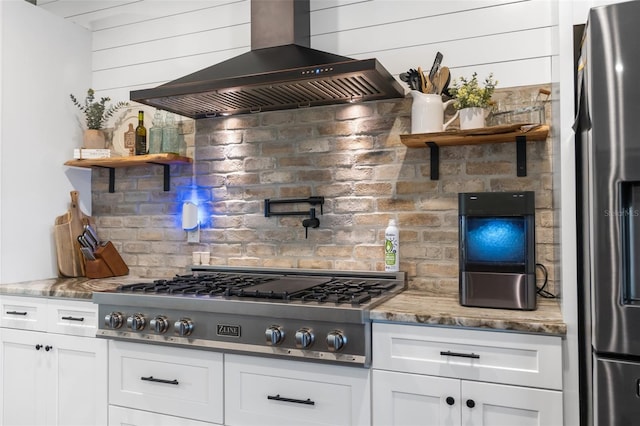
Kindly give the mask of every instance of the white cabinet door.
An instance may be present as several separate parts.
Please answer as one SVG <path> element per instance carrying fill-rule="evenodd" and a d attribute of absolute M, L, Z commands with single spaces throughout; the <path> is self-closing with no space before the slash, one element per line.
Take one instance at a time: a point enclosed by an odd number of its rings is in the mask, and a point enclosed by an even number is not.
<path fill-rule="evenodd" d="M 17 296 L 3 296 L 0 302 L 0 326 L 4 328 L 12 328 L 37 331 L 46 331 L 47 307 L 47 300 L 42 298 L 25 297 Z"/>
<path fill-rule="evenodd" d="M 49 335 L 49 340 L 53 348 L 54 361 L 50 370 L 50 393 L 49 400 L 51 404 L 48 413 L 48 424 L 65 425 L 106 425 L 108 404 L 107 341 L 99 339 L 61 335 Z"/>
<path fill-rule="evenodd" d="M 3 329 L 0 337 L 2 365 L 2 425 L 107 425 L 107 381 L 106 342 L 92 338 L 86 338 L 12 329 Z"/>
<path fill-rule="evenodd" d="M 190 419 L 165 415 L 146 411 L 137 410 L 115 406 L 109 406 L 109 426 L 197 426 L 210 426 L 215 425 L 212 423 L 206 423 Z"/>
<path fill-rule="evenodd" d="M 42 346 L 36 349 L 37 345 L 42 345 L 46 338 L 46 333 L 7 329 L 3 329 L 0 338 L 0 350 L 2 373 L 1 393 L 2 397 L 2 424 L 6 426 L 21 426 L 46 425 L 45 403 L 47 396 L 46 376 L 52 360 L 50 355 L 46 357 Z"/>
<path fill-rule="evenodd" d="M 374 370 L 372 374 L 372 398 L 373 426 L 460 426 L 460 411 L 461 407 L 460 388 L 460 380 L 413 374 Z"/>
<path fill-rule="evenodd" d="M 374 370 L 372 381 L 373 426 L 515 426 L 562 426 L 562 392 L 557 391 L 445 378 L 423 375 Z"/>
<path fill-rule="evenodd" d="M 550 389 L 562 390 L 562 353 L 561 338 L 556 336 L 525 334 L 416 325 L 405 325 L 381 323 L 373 323 L 373 368 L 379 369 L 471 380 Z"/>
<path fill-rule="evenodd" d="M 356 367 L 340 366 L 238 355 L 225 355 L 225 424 L 232 426 L 312 426 L 343 426 L 370 425 L 370 370 Z"/>
<path fill-rule="evenodd" d="M 467 381 L 462 381 L 462 424 L 477 426 L 562 426 L 563 422 L 562 409 L 562 393 L 558 391 Z"/>
<path fill-rule="evenodd" d="M 109 404 L 213 423 L 223 423 L 223 355 L 217 352 L 116 341 L 109 341 Z"/>
<path fill-rule="evenodd" d="M 98 326 L 98 309 L 97 305 L 87 301 L 67 300 L 49 300 L 47 307 L 47 316 L 46 320 L 47 332 L 90 337 L 95 337 Z"/>

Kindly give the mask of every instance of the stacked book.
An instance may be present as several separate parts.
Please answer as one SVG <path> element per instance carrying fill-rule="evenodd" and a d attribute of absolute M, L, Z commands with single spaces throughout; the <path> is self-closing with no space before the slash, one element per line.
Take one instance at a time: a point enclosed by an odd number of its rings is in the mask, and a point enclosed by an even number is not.
<path fill-rule="evenodd" d="M 111 153 L 110 149 L 74 149 L 74 154 L 73 159 L 94 159 L 109 158 L 111 157 Z"/>

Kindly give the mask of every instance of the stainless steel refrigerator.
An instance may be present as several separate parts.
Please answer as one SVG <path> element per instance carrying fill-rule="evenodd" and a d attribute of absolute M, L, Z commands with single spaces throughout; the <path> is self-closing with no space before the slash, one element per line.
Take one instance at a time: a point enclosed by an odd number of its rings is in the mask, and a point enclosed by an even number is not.
<path fill-rule="evenodd" d="M 640 1 L 634 1 L 591 9 L 581 43 L 578 48 L 576 88 L 577 100 L 576 138 L 577 150 L 579 269 L 578 284 L 580 299 L 580 392 L 582 424 L 604 426 L 640 424 L 640 46 Z"/>

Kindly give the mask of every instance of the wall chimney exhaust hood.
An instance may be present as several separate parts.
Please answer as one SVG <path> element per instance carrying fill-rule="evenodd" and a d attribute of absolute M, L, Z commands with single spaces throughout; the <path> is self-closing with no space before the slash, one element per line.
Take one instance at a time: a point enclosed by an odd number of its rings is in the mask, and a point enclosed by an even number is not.
<path fill-rule="evenodd" d="M 310 48 L 310 23 L 309 0 L 251 0 L 251 51 L 154 88 L 129 92 L 131 100 L 195 119 L 220 116 L 362 101 L 404 97 L 404 89 L 376 59 L 359 60 L 324 52 Z"/>

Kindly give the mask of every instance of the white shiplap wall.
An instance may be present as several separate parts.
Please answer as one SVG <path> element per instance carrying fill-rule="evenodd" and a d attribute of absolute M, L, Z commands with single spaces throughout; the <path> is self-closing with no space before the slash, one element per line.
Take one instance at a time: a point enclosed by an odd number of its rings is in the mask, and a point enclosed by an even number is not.
<path fill-rule="evenodd" d="M 557 23 L 554 2 L 546 0 L 509 1 L 504 0 L 311 0 L 311 47 L 360 59 L 376 57 L 395 76 L 411 68 L 430 68 L 437 50 L 444 54 L 443 64 L 451 67 L 453 76 L 469 76 L 476 70 L 481 78 L 493 72 L 501 87 L 548 83 L 552 80 L 551 65 L 554 54 L 553 31 Z M 97 0 L 89 1 L 67 0 L 40 0 L 39 6 L 93 30 L 93 86 L 98 92 L 119 100 L 128 100 L 129 90 L 153 87 L 240 54 L 250 49 L 250 0 L 211 0 L 191 1 L 169 0 Z"/>

